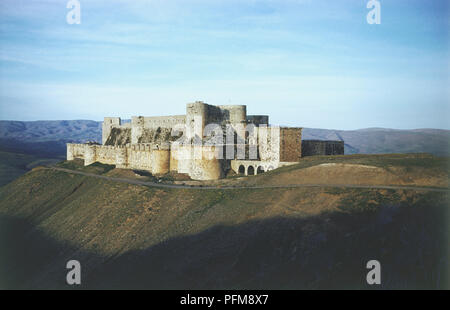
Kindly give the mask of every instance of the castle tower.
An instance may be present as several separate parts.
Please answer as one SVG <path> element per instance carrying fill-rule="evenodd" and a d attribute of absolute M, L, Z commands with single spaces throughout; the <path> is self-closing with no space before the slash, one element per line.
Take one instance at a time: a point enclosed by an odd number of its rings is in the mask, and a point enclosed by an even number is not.
<path fill-rule="evenodd" d="M 119 126 L 121 125 L 121 121 L 120 117 L 104 117 L 104 120 L 102 126 L 102 145 L 105 145 L 105 143 L 107 140 L 111 132 L 111 129 L 114 127 Z"/>
<path fill-rule="evenodd" d="M 154 145 L 153 144 L 151 153 L 152 171 L 153 174 L 164 174 L 169 172 L 170 168 L 170 151 L 168 145 Z"/>
<path fill-rule="evenodd" d="M 140 139 L 144 132 L 144 117 L 140 116 L 134 116 L 132 117 L 131 126 L 131 144 L 135 144 L 139 143 L 139 139 Z"/>
<path fill-rule="evenodd" d="M 219 159 L 217 154 L 219 150 L 214 146 L 194 146 L 192 152 L 201 152 L 202 156 L 201 158 L 195 158 L 194 154 L 193 156 L 190 167 L 189 176 L 196 180 L 215 180 L 224 177 L 223 166 L 223 160 Z"/>
<path fill-rule="evenodd" d="M 197 136 L 202 140 L 203 134 L 203 130 L 206 124 L 207 118 L 207 109 L 206 104 L 201 101 L 197 101 L 194 103 L 187 104 L 186 109 L 186 137 L 190 140 Z"/>
<path fill-rule="evenodd" d="M 95 145 L 91 145 L 85 144 L 84 147 L 84 165 L 86 166 L 96 162 L 96 147 Z"/>

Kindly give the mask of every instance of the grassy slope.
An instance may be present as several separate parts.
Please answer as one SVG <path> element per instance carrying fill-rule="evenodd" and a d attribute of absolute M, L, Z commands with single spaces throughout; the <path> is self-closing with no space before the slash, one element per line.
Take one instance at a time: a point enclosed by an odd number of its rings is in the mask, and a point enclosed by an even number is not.
<path fill-rule="evenodd" d="M 8 152 L 0 151 L 0 187 L 10 182 L 19 176 L 25 173 L 35 166 L 54 162 L 59 160 L 55 159 L 42 158 L 38 156 Z"/>
<path fill-rule="evenodd" d="M 436 157 L 432 155 L 424 153 L 423 154 L 417 153 L 419 154 L 389 154 L 367 155 L 361 154 L 329 156 L 316 156 L 304 157 L 297 165 L 286 166 L 271 172 L 271 175 L 281 174 L 285 172 L 308 167 L 325 163 L 342 163 L 367 165 L 385 168 L 392 166 L 412 168 L 417 167 L 423 167 L 429 169 L 436 169 L 440 171 L 450 172 L 449 157 Z"/>
<path fill-rule="evenodd" d="M 83 269 L 83 287 L 208 288 L 365 288 L 365 263 L 371 259 L 379 259 L 383 268 L 383 288 L 425 288 L 448 287 L 448 229 L 447 222 L 448 194 L 417 192 L 403 190 L 321 189 L 217 190 L 181 189 L 158 189 L 113 182 L 38 168 L 0 189 L 1 240 L 0 249 L 0 287 L 65 287 L 65 262 L 71 259 L 80 259 Z M 107 173 L 108 167 L 97 166 L 79 169 L 95 169 L 99 173 Z"/>
<path fill-rule="evenodd" d="M 406 185 L 425 186 L 448 187 L 448 177 L 450 172 L 449 157 L 436 157 L 429 154 L 390 154 L 368 155 L 356 154 L 354 155 L 328 156 L 314 156 L 302 158 L 301 162 L 295 165 L 287 166 L 253 177 L 248 180 L 243 180 L 243 183 L 254 185 L 277 185 L 275 184 L 283 185 L 303 183 L 308 183 L 308 180 L 300 179 L 304 168 L 308 168 L 326 163 L 341 164 L 360 165 L 381 168 L 375 171 L 385 178 L 389 175 L 398 175 L 397 179 L 390 177 L 391 184 L 386 183 L 383 185 Z M 329 175 L 325 172 L 318 181 L 317 178 L 310 178 L 311 183 L 337 183 L 342 184 L 347 183 L 352 184 L 379 184 L 381 180 L 377 180 L 373 176 L 367 175 L 364 176 L 360 170 L 359 174 L 363 177 L 353 179 L 344 175 L 353 171 L 343 171 L 342 175 L 332 178 L 332 174 Z M 353 182 L 357 179 L 361 182 Z"/>

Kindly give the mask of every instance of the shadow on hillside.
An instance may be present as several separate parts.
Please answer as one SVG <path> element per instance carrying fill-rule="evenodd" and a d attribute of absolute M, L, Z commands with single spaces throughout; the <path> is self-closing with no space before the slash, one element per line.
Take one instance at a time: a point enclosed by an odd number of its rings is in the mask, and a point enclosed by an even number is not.
<path fill-rule="evenodd" d="M 57 158 L 64 159 L 66 155 L 66 143 L 71 142 L 71 140 L 63 140 L 65 139 L 51 141 L 33 142 L 25 141 L 17 139 L 0 138 L 0 150 L 8 152 L 19 153 L 34 155 L 39 157 L 48 158 Z"/>
<path fill-rule="evenodd" d="M 66 262 L 71 259 L 77 259 L 81 261 L 84 258 L 90 257 L 91 261 L 99 261 L 103 258 L 91 253 L 80 253 L 75 249 L 67 244 L 55 240 L 47 237 L 46 234 L 38 229 L 27 220 L 4 216 L 0 216 L 0 289 L 32 289 L 71 288 L 66 285 Z"/>
<path fill-rule="evenodd" d="M 24 221 L 13 219 L 3 219 L 0 226 L 2 235 L 0 253 L 1 264 L 0 279 L 6 279 L 1 288 L 69 288 L 65 283 L 65 262 L 69 259 L 79 259 L 82 266 L 82 288 L 98 289 L 253 289 L 370 289 L 376 288 L 366 284 L 366 263 L 373 259 L 379 260 L 382 268 L 382 285 L 377 288 L 394 289 L 425 289 L 448 288 L 448 246 L 447 205 L 435 206 L 396 207 L 388 206 L 379 208 L 375 211 L 352 214 L 337 212 L 303 219 L 281 218 L 249 222 L 235 226 L 217 226 L 197 234 L 172 239 L 144 250 L 130 252 L 117 258 L 106 259 L 91 253 L 82 253 L 72 247 L 47 239 L 43 234 Z"/>

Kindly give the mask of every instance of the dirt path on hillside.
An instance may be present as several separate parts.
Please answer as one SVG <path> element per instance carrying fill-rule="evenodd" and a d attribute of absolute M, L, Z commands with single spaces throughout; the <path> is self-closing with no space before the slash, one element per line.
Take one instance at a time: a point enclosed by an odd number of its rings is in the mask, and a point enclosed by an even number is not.
<path fill-rule="evenodd" d="M 325 163 L 291 171 L 277 175 L 277 178 L 262 178 L 260 185 L 307 184 L 338 184 L 345 185 L 349 184 L 356 185 L 385 186 L 385 185 L 396 186 L 430 187 L 437 188 L 448 188 L 448 174 L 443 171 L 439 171 L 418 167 L 411 168 L 398 166 L 380 167 L 368 165 L 345 163 Z"/>
<path fill-rule="evenodd" d="M 449 188 L 426 187 L 410 186 L 400 186 L 378 185 L 366 185 L 344 184 L 303 184 L 281 185 L 270 185 L 248 186 L 195 186 L 175 184 L 169 184 L 149 182 L 124 178 L 106 176 L 63 168 L 53 167 L 44 167 L 44 169 L 49 169 L 74 174 L 98 178 L 118 182 L 144 186 L 164 188 L 181 189 L 199 189 L 203 190 L 232 189 L 258 189 L 281 188 L 290 188 L 313 187 L 328 187 L 351 188 L 379 189 L 410 190 L 444 192 L 450 192 Z"/>

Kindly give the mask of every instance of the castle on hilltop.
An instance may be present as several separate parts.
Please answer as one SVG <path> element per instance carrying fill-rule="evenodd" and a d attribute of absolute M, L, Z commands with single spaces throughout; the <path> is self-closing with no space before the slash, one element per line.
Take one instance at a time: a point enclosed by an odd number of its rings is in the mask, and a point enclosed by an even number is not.
<path fill-rule="evenodd" d="M 265 115 L 247 115 L 246 105 L 237 105 L 215 106 L 198 101 L 187 105 L 186 115 L 152 117 L 134 116 L 130 122 L 122 123 L 120 117 L 105 117 L 102 127 L 102 144 L 92 143 L 77 144 L 67 143 L 67 161 L 76 158 L 84 159 L 84 164 L 89 165 L 95 162 L 114 165 L 119 168 L 146 170 L 154 174 L 163 174 L 173 172 L 188 174 L 193 180 L 212 180 L 224 178 L 230 169 L 237 173 L 248 175 L 257 174 L 299 162 L 302 156 L 302 146 L 308 150 L 308 155 L 331 155 L 344 153 L 343 141 L 302 141 L 302 128 L 294 127 L 281 127 L 269 125 L 269 117 Z"/>

